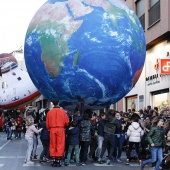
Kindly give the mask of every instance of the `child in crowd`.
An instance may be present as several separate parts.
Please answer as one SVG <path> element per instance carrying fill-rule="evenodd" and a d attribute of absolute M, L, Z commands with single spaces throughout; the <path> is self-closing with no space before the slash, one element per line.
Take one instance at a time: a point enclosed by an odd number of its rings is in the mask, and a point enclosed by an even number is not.
<path fill-rule="evenodd" d="M 50 157 L 49 152 L 50 137 L 50 136 L 49 132 L 46 127 L 46 116 L 45 117 L 44 115 L 43 120 L 41 124 L 41 126 L 43 129 L 41 132 L 40 138 L 43 146 L 43 150 L 40 155 L 40 162 L 47 161 L 49 158 Z M 46 159 L 47 160 L 43 160 L 44 156 Z"/>
<path fill-rule="evenodd" d="M 33 139 L 34 133 L 39 134 L 40 131 L 41 133 L 42 128 L 38 130 L 35 126 L 34 123 L 34 118 L 32 116 L 28 116 L 26 119 L 26 124 L 27 128 L 25 136 L 26 141 L 27 139 L 28 145 L 28 146 L 25 159 L 25 163 L 30 164 L 34 164 L 34 162 L 30 161 L 31 153 L 33 149 Z"/>
<path fill-rule="evenodd" d="M 75 150 L 76 162 L 76 166 L 80 166 L 79 155 L 79 140 L 80 130 L 78 125 L 78 121 L 74 120 L 71 124 L 71 128 L 70 126 L 68 133 L 68 138 L 69 142 L 68 140 L 69 146 L 68 150 L 67 159 L 65 161 L 65 166 L 68 166 L 70 161 L 71 154 L 73 149 Z"/>

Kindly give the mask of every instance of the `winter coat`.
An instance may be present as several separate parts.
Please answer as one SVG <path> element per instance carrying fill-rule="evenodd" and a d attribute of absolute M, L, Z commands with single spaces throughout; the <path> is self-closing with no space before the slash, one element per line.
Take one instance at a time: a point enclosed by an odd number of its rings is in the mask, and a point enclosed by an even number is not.
<path fill-rule="evenodd" d="M 91 139 L 91 135 L 94 135 L 95 132 L 93 124 L 91 120 L 83 120 L 82 122 L 81 120 L 80 127 L 80 141 L 90 141 Z"/>
<path fill-rule="evenodd" d="M 127 135 L 129 138 L 129 142 L 140 142 L 141 140 L 141 138 L 144 134 L 144 132 L 140 126 L 139 123 L 135 122 L 132 122 L 132 123 L 129 127 L 127 131 Z"/>
<path fill-rule="evenodd" d="M 104 129 L 104 133 L 105 132 L 109 134 L 113 134 L 114 136 L 116 128 L 120 126 L 117 119 L 111 115 L 107 115 L 106 120 L 105 118 L 106 122 Z"/>
<path fill-rule="evenodd" d="M 79 140 L 80 136 L 80 130 L 79 126 L 75 127 L 70 127 L 68 131 L 68 144 L 71 145 L 79 145 L 79 142 L 80 138 Z"/>
<path fill-rule="evenodd" d="M 40 139 L 43 140 L 50 140 L 50 137 L 49 132 L 46 127 L 46 121 L 43 121 L 41 125 L 43 129 L 41 132 Z"/>
<path fill-rule="evenodd" d="M 155 147 L 164 147 L 165 143 L 164 138 L 164 132 L 163 128 L 156 126 L 152 126 L 152 127 L 147 136 L 148 141 L 151 145 L 153 142 L 154 146 Z"/>

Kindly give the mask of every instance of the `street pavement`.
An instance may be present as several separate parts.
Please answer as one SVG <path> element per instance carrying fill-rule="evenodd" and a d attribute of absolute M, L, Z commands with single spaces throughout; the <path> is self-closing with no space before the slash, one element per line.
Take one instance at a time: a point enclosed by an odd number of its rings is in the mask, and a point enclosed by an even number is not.
<path fill-rule="evenodd" d="M 59 168 L 63 170 L 73 170 L 71 169 L 78 170 L 87 170 L 91 169 L 96 170 L 114 170 L 112 169 L 119 170 L 139 170 L 139 164 L 135 162 L 130 162 L 130 165 L 126 165 L 123 163 L 111 162 L 111 165 L 101 164 L 89 162 L 87 162 L 87 165 L 83 166 L 78 166 L 78 167 L 73 164 L 70 165 L 66 167 L 67 166 L 59 167 L 51 167 L 50 163 L 41 163 L 37 160 L 34 161 L 34 165 L 28 165 L 24 163 L 24 160 L 26 152 L 27 146 L 27 142 L 23 136 L 22 137 L 21 139 L 7 140 L 6 139 L 6 135 L 4 132 L 0 132 L 0 170 L 36 170 L 40 170 L 54 169 Z M 37 153 L 39 156 L 42 150 L 42 145 L 40 140 L 38 146 L 37 151 Z M 152 170 L 151 166 L 147 166 L 144 170 Z M 123 152 L 122 160 L 125 161 L 126 157 L 124 153 Z"/>

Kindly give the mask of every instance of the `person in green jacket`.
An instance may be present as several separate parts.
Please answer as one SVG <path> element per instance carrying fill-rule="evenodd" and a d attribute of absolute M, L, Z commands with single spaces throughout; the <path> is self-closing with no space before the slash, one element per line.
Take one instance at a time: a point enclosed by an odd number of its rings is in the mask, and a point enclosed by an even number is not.
<path fill-rule="evenodd" d="M 163 157 L 163 150 L 165 142 L 164 139 L 164 128 L 163 130 L 164 123 L 163 119 L 158 118 L 160 117 L 155 117 L 152 122 L 152 126 L 153 125 L 147 136 L 148 140 L 149 144 L 150 142 L 151 148 L 151 159 L 146 160 L 140 165 L 140 169 L 143 170 L 145 166 L 146 165 L 151 163 L 156 162 L 156 165 L 154 170 L 159 170 L 159 168 L 161 164 Z"/>

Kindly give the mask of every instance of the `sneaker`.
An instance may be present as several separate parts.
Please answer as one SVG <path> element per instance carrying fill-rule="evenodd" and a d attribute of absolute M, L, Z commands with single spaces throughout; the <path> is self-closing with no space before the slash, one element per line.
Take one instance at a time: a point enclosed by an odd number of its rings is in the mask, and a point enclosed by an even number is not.
<path fill-rule="evenodd" d="M 123 161 L 119 158 L 118 157 L 116 161 L 119 163 L 122 163 Z"/>
<path fill-rule="evenodd" d="M 40 158 L 39 161 L 40 163 L 44 162 L 44 160 Z"/>
<path fill-rule="evenodd" d="M 71 158 L 70 163 L 74 163 L 74 160 L 72 159 Z"/>
<path fill-rule="evenodd" d="M 87 155 L 89 156 L 87 157 L 89 161 L 93 161 L 93 159 L 91 155 Z"/>
<path fill-rule="evenodd" d="M 60 167 L 64 166 L 62 162 L 61 161 L 60 159 L 58 162 L 57 160 L 57 166 Z"/>
<path fill-rule="evenodd" d="M 36 155 L 33 157 L 32 156 L 32 160 L 37 160 L 38 159 Z"/>
<path fill-rule="evenodd" d="M 98 162 L 99 164 L 103 164 L 103 162 L 101 158 L 98 158 Z"/>
<path fill-rule="evenodd" d="M 143 163 L 142 165 L 142 161 L 140 165 L 140 170 L 143 170 L 144 168 Z"/>
<path fill-rule="evenodd" d="M 129 159 L 127 159 L 125 164 L 128 165 L 129 165 Z"/>
<path fill-rule="evenodd" d="M 64 165 L 67 166 L 70 164 L 67 162 L 65 162 Z"/>
<path fill-rule="evenodd" d="M 83 165 L 83 166 L 87 164 L 84 162 L 82 162 L 81 165 Z"/>
<path fill-rule="evenodd" d="M 139 160 L 139 165 L 143 164 L 142 163 L 142 160 Z"/>
<path fill-rule="evenodd" d="M 107 165 L 110 165 L 111 161 L 108 159 L 106 162 Z"/>
<path fill-rule="evenodd" d="M 116 162 L 117 161 L 116 157 L 113 157 L 113 161 Z"/>
<path fill-rule="evenodd" d="M 54 158 L 51 162 L 51 166 L 54 167 L 56 164 L 56 162 Z"/>
<path fill-rule="evenodd" d="M 47 158 L 46 157 L 45 162 L 49 162 L 48 163 L 51 161 L 49 160 L 51 159 Z"/>
<path fill-rule="evenodd" d="M 31 161 L 27 161 L 27 163 L 25 164 L 32 165 L 35 163 Z"/>
<path fill-rule="evenodd" d="M 80 163 L 76 163 L 76 166 L 81 166 L 81 164 Z"/>

